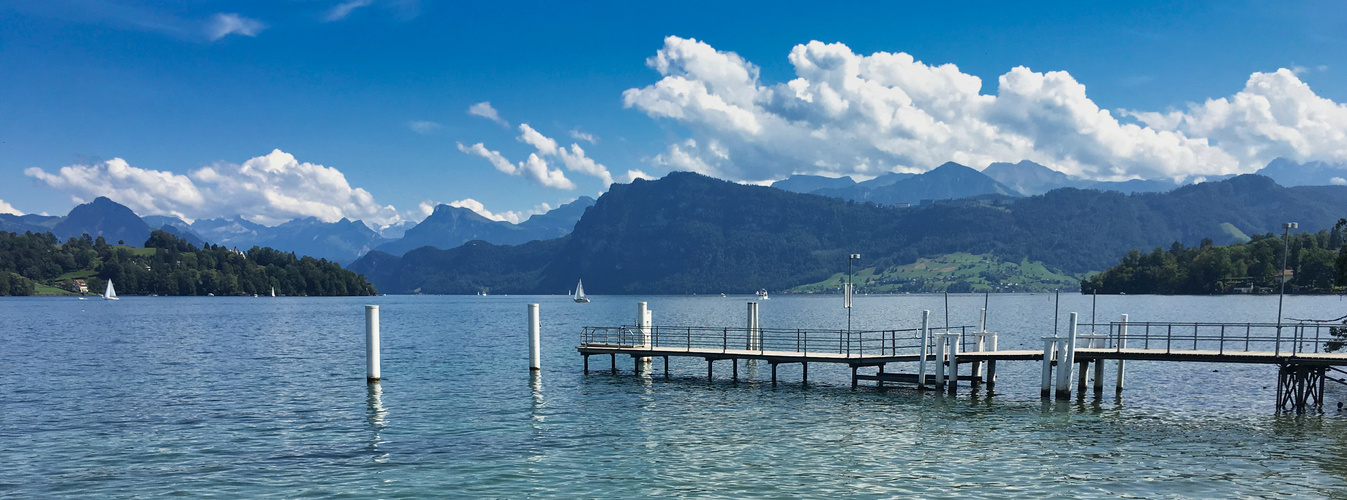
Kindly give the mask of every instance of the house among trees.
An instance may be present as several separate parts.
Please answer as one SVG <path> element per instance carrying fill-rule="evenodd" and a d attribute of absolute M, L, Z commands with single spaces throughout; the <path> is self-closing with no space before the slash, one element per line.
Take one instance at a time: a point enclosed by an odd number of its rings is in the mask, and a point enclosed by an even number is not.
<path fill-rule="evenodd" d="M 69 291 L 77 293 L 86 294 L 89 290 L 86 281 L 82 279 L 73 279 L 70 285 Z"/>

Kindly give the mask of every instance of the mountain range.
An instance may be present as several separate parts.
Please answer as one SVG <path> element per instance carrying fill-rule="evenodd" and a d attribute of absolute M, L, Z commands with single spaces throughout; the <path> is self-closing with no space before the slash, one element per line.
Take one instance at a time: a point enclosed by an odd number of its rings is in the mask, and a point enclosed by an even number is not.
<path fill-rule="evenodd" d="M 300 218 L 271 227 L 251 222 L 240 217 L 196 220 L 190 224 L 177 217 L 160 215 L 138 216 L 130 209 L 105 197 L 100 197 L 89 203 L 78 205 L 66 216 L 23 215 L 0 214 L 0 231 L 41 233 L 51 232 L 61 241 L 87 233 L 93 237 L 101 237 L 110 242 L 142 247 L 153 229 L 161 229 L 199 247 L 212 244 L 245 250 L 254 246 L 267 247 L 336 262 L 344 266 L 376 247 L 399 256 L 408 249 L 422 247 L 453 248 L 473 239 L 502 244 L 518 244 L 533 240 L 556 238 L 567 234 L 587 208 L 595 202 L 592 198 L 585 197 L 543 214 L 537 214 L 518 224 L 489 220 L 468 209 L 439 205 L 430 217 L 415 225 L 390 228 L 383 232 L 376 232 L 362 222 L 345 219 L 330 223 L 313 218 Z M 462 224 L 445 223 L 455 219 L 469 221 Z"/>
<path fill-rule="evenodd" d="M 678 171 L 658 180 L 613 185 L 576 224 L 574 231 L 565 237 L 510 246 L 475 242 L 449 250 L 420 248 L 400 257 L 375 250 L 350 265 L 386 293 L 475 293 L 489 288 L 493 293 L 563 293 L 582 277 L 593 294 L 749 292 L 761 288 L 777 290 L 824 280 L 846 267 L 847 254 L 862 253 L 865 267 L 884 269 L 951 252 L 992 253 L 1004 260 L 1029 259 L 1072 274 L 1104 269 L 1129 250 L 1167 246 L 1176 241 L 1194 246 L 1209 238 L 1219 244 L 1247 240 L 1247 235 L 1276 232 L 1285 221 L 1298 221 L 1302 230 L 1326 229 L 1347 213 L 1347 186 L 1281 187 L 1266 177 L 1250 175 L 1186 186 L 1164 193 L 1136 193 L 1060 188 L 1044 194 L 990 203 L 937 203 L 906 209 L 732 183 Z"/>
<path fill-rule="evenodd" d="M 857 182 L 849 177 L 831 177 L 797 174 L 773 183 L 772 187 L 792 192 L 815 194 L 855 201 L 904 206 L 939 200 L 964 198 L 992 194 L 1015 196 L 1031 196 L 1062 188 L 1090 189 L 1102 191 L 1116 191 L 1128 194 L 1171 191 L 1185 184 L 1164 180 L 1097 181 L 1071 176 L 1025 159 L 1017 163 L 996 162 L 979 171 L 950 161 L 922 174 L 885 174 L 865 182 Z M 1287 187 L 1322 185 L 1347 185 L 1347 164 L 1333 164 L 1322 162 L 1299 163 L 1279 157 L 1257 172 Z M 1234 175 L 1200 177 L 1200 182 L 1213 182 L 1228 179 Z"/>

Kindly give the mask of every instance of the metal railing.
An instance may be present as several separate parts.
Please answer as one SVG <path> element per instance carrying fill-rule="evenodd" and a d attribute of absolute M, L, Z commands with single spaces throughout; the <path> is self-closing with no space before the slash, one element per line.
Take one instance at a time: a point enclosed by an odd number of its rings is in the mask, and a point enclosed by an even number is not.
<path fill-rule="evenodd" d="M 1162 349 L 1167 353 L 1178 351 L 1213 351 L 1219 354 L 1250 352 L 1269 352 L 1278 355 L 1293 356 L 1304 353 L 1321 353 L 1329 343 L 1347 340 L 1335 337 L 1329 331 L 1335 325 L 1323 323 L 1195 323 L 1160 322 L 1110 322 L 1112 323 L 1080 324 L 1077 347 L 1099 347 L 1117 350 L 1125 349 Z M 1097 337 L 1092 339 L 1086 333 L 1094 332 Z"/>
<path fill-rule="evenodd" d="M 806 356 L 810 354 L 840 354 L 848 357 L 918 355 L 923 347 L 921 328 L 882 330 L 834 330 L 721 328 L 681 326 L 652 326 L 644 329 L 638 326 L 621 326 L 617 327 L 585 327 L 581 330 L 581 347 L 601 347 L 638 348 L 669 350 L 702 350 L 774 352 L 799 353 Z M 977 344 L 973 326 L 929 328 L 925 346 L 932 346 L 934 335 L 947 332 L 960 335 L 960 345 L 962 352 Z"/>

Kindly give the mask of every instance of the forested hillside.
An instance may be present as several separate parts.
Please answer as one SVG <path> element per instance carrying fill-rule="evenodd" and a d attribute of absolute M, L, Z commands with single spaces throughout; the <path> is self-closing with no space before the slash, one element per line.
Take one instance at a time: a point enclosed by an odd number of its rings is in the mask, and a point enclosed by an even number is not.
<path fill-rule="evenodd" d="M 1074 275 L 1106 269 L 1131 249 L 1147 249 L 1176 242 L 1197 247 L 1206 238 L 1217 244 L 1235 243 L 1277 229 L 1283 221 L 1298 221 L 1304 229 L 1327 229 L 1347 212 L 1347 186 L 1284 188 L 1261 176 L 1242 176 L 1224 181 L 1187 186 L 1168 193 L 1134 194 L 1066 188 L 1016 200 L 992 196 L 901 209 L 721 181 L 693 173 L 673 173 L 662 179 L 613 185 L 585 214 L 566 238 L 514 246 L 473 245 L 447 250 L 423 249 L 400 258 L 374 251 L 349 267 L 391 293 L 475 293 L 484 289 L 509 293 L 565 293 L 582 277 L 589 293 L 743 293 L 759 289 L 780 290 L 824 281 L 846 268 L 848 254 L 863 254 L 858 267 L 879 274 L 927 258 L 962 252 L 1014 262 L 1039 262 L 1052 271 Z"/>
<path fill-rule="evenodd" d="M 1196 247 L 1186 247 L 1176 242 L 1167 250 L 1158 247 L 1146 254 L 1132 249 L 1119 264 L 1082 282 L 1081 287 L 1083 293 L 1172 294 L 1250 293 L 1280 289 L 1279 271 L 1284 259 L 1292 274 L 1287 281 L 1288 290 L 1299 292 L 1324 293 L 1333 291 L 1334 284 L 1342 282 L 1342 272 L 1347 269 L 1347 251 L 1340 228 L 1336 227 L 1332 231 L 1292 234 L 1286 241 L 1272 233 L 1257 235 L 1247 244 L 1216 246 L 1209 239 Z"/>
<path fill-rule="evenodd" d="M 278 295 L 373 295 L 376 289 L 360 275 L 343 269 L 336 263 L 282 252 L 269 248 L 254 247 L 245 253 L 216 246 L 199 248 L 169 233 L 155 230 L 141 248 L 109 245 L 102 237 L 94 239 L 86 235 L 61 243 L 50 233 L 0 233 L 0 295 L 33 295 L 40 286 L 69 289 L 75 279 L 85 280 L 91 293 L 101 293 L 108 280 L 113 280 L 120 295 L 238 295 L 269 294 L 273 286 Z"/>

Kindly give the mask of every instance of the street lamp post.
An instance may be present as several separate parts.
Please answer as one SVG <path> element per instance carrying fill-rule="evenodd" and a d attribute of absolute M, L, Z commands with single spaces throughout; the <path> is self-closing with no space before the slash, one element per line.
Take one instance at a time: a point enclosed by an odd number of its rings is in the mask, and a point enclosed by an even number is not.
<path fill-rule="evenodd" d="M 1294 222 L 1283 223 L 1284 234 L 1283 235 L 1284 244 L 1283 261 L 1283 266 L 1280 273 L 1281 277 L 1281 284 L 1279 294 L 1278 314 L 1277 323 L 1276 345 L 1274 351 L 1274 355 L 1279 355 L 1282 330 L 1282 316 L 1285 286 L 1287 279 L 1286 271 L 1289 254 L 1289 230 L 1298 228 L 1298 224 Z"/>
<path fill-rule="evenodd" d="M 844 306 L 847 310 L 848 325 L 847 330 L 851 331 L 851 319 L 852 297 L 854 292 L 853 279 L 853 263 L 860 258 L 860 254 L 850 254 L 848 261 L 848 282 L 844 291 Z"/>

